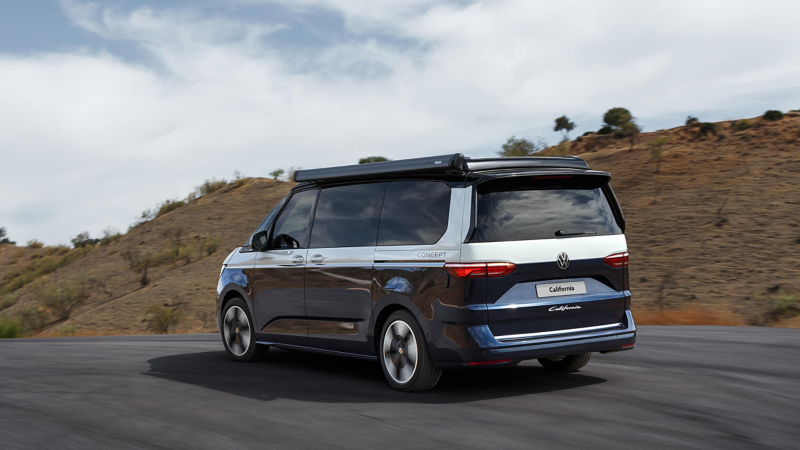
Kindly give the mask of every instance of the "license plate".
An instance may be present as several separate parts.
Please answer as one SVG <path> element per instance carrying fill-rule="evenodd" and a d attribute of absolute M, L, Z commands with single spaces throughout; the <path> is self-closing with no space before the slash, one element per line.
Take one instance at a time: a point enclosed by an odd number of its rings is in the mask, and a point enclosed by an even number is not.
<path fill-rule="evenodd" d="M 569 282 L 545 284 L 536 285 L 537 297 L 541 298 L 550 297 L 570 295 L 586 294 L 586 289 L 584 281 L 578 281 L 576 282 Z"/>

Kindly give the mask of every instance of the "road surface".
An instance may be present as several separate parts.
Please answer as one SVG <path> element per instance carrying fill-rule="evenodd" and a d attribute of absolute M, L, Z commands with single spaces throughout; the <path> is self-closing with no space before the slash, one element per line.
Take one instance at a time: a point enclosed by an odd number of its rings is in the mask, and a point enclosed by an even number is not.
<path fill-rule="evenodd" d="M 374 363 L 272 349 L 268 361 L 250 364 L 228 362 L 218 335 L 188 335 L 0 340 L 0 448 L 211 448 L 215 449 L 332 448 L 413 449 L 422 448 L 633 448 L 650 450 L 664 448 L 800 448 L 800 330 L 726 327 L 641 327 L 636 350 L 624 354 L 597 355 L 578 374 L 548 374 L 535 361 L 501 369 L 445 372 L 435 391 L 414 394 L 395 392 L 388 387 L 378 365 Z"/>

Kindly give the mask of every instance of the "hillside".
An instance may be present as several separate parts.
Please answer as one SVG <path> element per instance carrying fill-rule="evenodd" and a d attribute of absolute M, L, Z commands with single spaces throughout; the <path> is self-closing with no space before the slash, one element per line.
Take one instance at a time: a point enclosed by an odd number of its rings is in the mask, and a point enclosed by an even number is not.
<path fill-rule="evenodd" d="M 232 248 L 240 246 L 278 200 L 289 191 L 291 184 L 259 179 L 252 179 L 238 188 L 233 184 L 191 202 L 137 228 L 107 246 L 98 248 L 46 276 L 48 284 L 56 284 L 62 280 L 78 280 L 85 275 L 89 296 L 70 312 L 68 320 L 62 322 L 51 318 L 40 335 L 49 335 L 53 332 L 68 330 L 72 334 L 77 328 L 77 334 L 137 334 L 150 332 L 148 307 L 166 305 L 179 313 L 181 319 L 168 331 L 181 333 L 215 331 L 214 299 L 217 280 L 222 262 Z M 128 250 L 136 254 L 147 252 L 157 254 L 176 247 L 175 240 L 176 231 L 184 229 L 179 241 L 184 250 L 180 260 L 170 261 L 148 270 L 149 283 L 142 288 L 140 281 L 141 274 L 133 271 L 122 255 Z M 21 317 L 25 309 L 38 309 L 43 279 L 20 288 L 17 302 L 0 314 Z M 44 253 L 47 249 L 32 250 L 5 246 L 0 249 L 0 277 L 9 270 L 8 261 L 21 251 L 17 264 L 28 263 L 31 255 Z M 203 254 L 202 243 L 215 238 L 220 239 L 217 251 L 209 256 Z"/>
<path fill-rule="evenodd" d="M 631 151 L 629 141 L 608 136 L 584 136 L 568 143 L 569 147 L 551 148 L 544 153 L 566 152 L 584 157 L 593 169 L 609 171 L 613 176 L 612 184 L 626 213 L 634 310 L 639 323 L 743 324 L 800 327 L 797 302 L 800 292 L 800 114 L 792 113 L 776 123 L 757 118 L 749 119 L 749 127 L 734 128 L 734 122 L 717 122 L 716 133 L 703 135 L 697 125 L 641 134 Z M 168 331 L 181 333 L 214 331 L 214 292 L 221 262 L 232 248 L 241 245 L 273 205 L 289 190 L 292 184 L 254 178 L 239 186 L 233 184 L 204 196 L 140 226 L 119 239 L 82 255 L 64 248 L 32 249 L 0 245 L 0 279 L 32 262 L 68 254 L 76 259 L 15 291 L 15 303 L 0 312 L 1 316 L 24 318 L 29 325 L 40 319 L 38 336 L 73 334 L 130 334 L 154 332 L 152 306 L 177 313 L 178 321 Z M 78 283 L 82 278 L 86 294 L 63 321 L 41 305 L 43 294 L 64 282 Z M 132 269 L 136 262 L 124 257 L 144 252 L 162 256 L 158 266 L 148 268 L 148 284 L 141 286 L 141 273 Z M 661 137 L 668 138 L 659 172 L 647 144 Z M 215 238 L 220 239 L 216 252 L 208 256 L 204 249 Z"/>

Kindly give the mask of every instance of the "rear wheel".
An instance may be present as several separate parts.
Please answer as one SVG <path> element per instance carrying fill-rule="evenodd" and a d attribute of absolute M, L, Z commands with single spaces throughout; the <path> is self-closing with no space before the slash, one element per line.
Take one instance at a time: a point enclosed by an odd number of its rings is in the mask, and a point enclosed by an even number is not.
<path fill-rule="evenodd" d="M 581 354 L 558 357 L 546 358 L 538 359 L 539 362 L 546 370 L 554 372 L 571 372 L 579 369 L 585 366 L 589 361 L 591 357 L 591 353 L 583 353 Z"/>
<path fill-rule="evenodd" d="M 258 360 L 268 351 L 268 347 L 256 344 L 252 317 L 246 304 L 242 298 L 234 298 L 226 304 L 222 314 L 222 339 L 227 353 L 230 359 L 239 362 L 246 362 Z"/>
<path fill-rule="evenodd" d="M 381 366 L 387 380 L 393 388 L 402 391 L 424 391 L 433 388 L 439 381 L 442 371 L 434 367 L 430 357 L 426 341 L 421 329 L 412 315 L 406 311 L 397 311 L 388 318 L 383 327 L 379 344 L 379 351 Z"/>

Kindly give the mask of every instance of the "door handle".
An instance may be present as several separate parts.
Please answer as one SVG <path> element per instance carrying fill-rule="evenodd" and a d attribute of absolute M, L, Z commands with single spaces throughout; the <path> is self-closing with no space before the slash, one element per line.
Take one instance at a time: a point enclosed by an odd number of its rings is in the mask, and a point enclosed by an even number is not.
<path fill-rule="evenodd" d="M 324 258 L 323 256 L 319 254 L 315 254 L 310 258 L 310 262 L 316 264 L 321 264 Z"/>
<path fill-rule="evenodd" d="M 296 264 L 301 264 L 305 261 L 304 260 L 303 256 L 299 255 L 295 255 L 292 259 L 292 262 Z"/>

